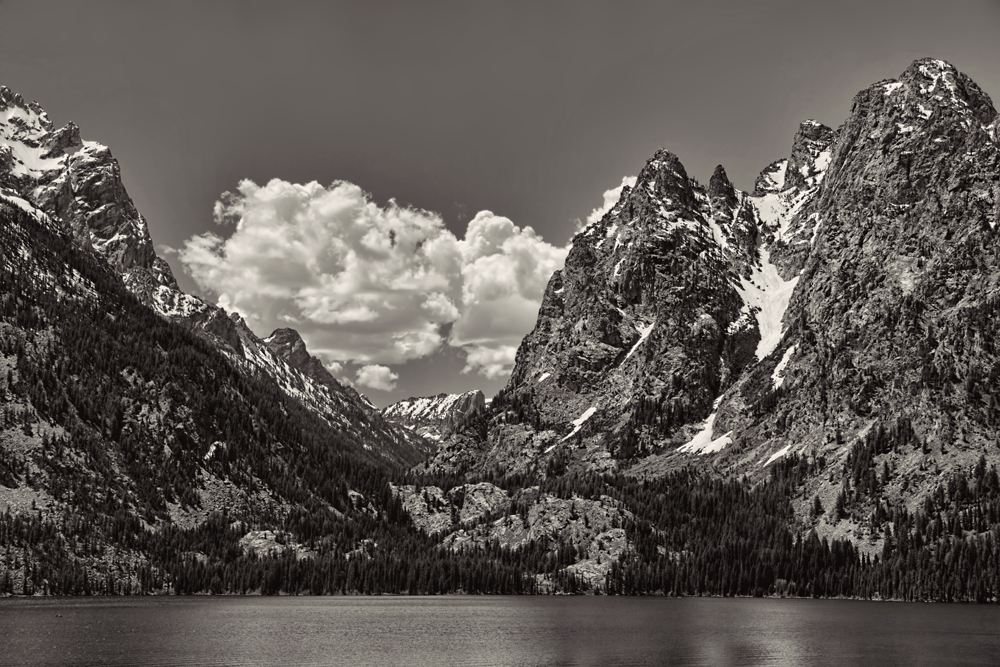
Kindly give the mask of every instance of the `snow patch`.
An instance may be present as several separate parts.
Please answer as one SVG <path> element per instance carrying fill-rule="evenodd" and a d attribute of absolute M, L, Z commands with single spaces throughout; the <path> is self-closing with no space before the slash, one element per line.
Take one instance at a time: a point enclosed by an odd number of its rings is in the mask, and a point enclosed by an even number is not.
<path fill-rule="evenodd" d="M 758 216 L 764 225 L 768 227 L 774 227 L 778 225 L 786 209 L 786 205 L 783 199 L 780 195 L 774 193 L 770 193 L 760 197 L 755 197 L 751 198 L 751 203 L 757 211 Z"/>
<path fill-rule="evenodd" d="M 760 249 L 760 265 L 755 267 L 750 280 L 741 276 L 741 285 L 737 290 L 750 310 L 756 313 L 761 339 L 756 350 L 757 359 L 761 360 L 770 354 L 779 344 L 784 332 L 782 320 L 787 309 L 790 298 L 799 279 L 799 275 L 787 281 L 781 278 L 775 265 L 770 262 L 767 249 Z"/>
<path fill-rule="evenodd" d="M 623 361 L 628 359 L 636 350 L 649 336 L 655 325 L 655 321 L 643 327 L 637 327 L 637 331 L 640 335 L 639 339 L 632 347 Z"/>
<path fill-rule="evenodd" d="M 576 419 L 571 422 L 574 426 L 574 429 L 566 436 L 560 442 L 567 440 L 578 432 L 586 421 L 595 414 L 597 410 L 596 406 L 592 406 L 585 411 Z M 552 449 L 551 446 L 546 452 Z"/>
<path fill-rule="evenodd" d="M 823 150 L 816 158 L 814 163 L 816 171 L 825 172 L 829 166 L 831 159 L 831 150 Z"/>
<path fill-rule="evenodd" d="M 796 349 L 796 345 L 791 345 L 785 352 L 782 358 L 775 368 L 772 374 L 772 386 L 776 389 L 782 386 L 784 381 L 784 371 Z"/>
<path fill-rule="evenodd" d="M 536 383 L 540 383 L 547 379 L 547 378 L 551 376 L 551 372 L 545 372 L 541 374 L 541 375 L 536 381 Z"/>
<path fill-rule="evenodd" d="M 185 318 L 208 309 L 207 305 L 196 297 L 190 295 L 168 286 L 158 285 L 152 296 L 155 308 L 162 316 Z"/>
<path fill-rule="evenodd" d="M 712 217 L 706 217 L 714 239 L 720 248 L 724 250 L 728 248 L 728 241 L 724 234 L 722 229 Z"/>
<path fill-rule="evenodd" d="M 0 192 L 0 199 L 16 207 L 32 216 L 41 223 L 49 223 L 50 219 L 48 215 L 36 207 L 28 201 L 18 196 L 4 192 Z"/>
<path fill-rule="evenodd" d="M 790 452 L 791 445 L 787 445 L 782 448 L 776 452 L 764 463 L 762 467 L 765 467 L 770 464 L 776 460 L 785 456 Z"/>
<path fill-rule="evenodd" d="M 776 171 L 768 173 L 768 176 L 774 183 L 777 188 L 780 189 L 784 187 L 788 161 L 784 160 Z"/>
<path fill-rule="evenodd" d="M 678 448 L 678 452 L 702 455 L 719 452 L 732 442 L 731 431 L 713 440 L 712 435 L 715 419 L 717 415 L 717 409 L 722 399 L 721 395 L 713 404 L 713 411 L 705 421 L 700 431 L 688 442 Z"/>

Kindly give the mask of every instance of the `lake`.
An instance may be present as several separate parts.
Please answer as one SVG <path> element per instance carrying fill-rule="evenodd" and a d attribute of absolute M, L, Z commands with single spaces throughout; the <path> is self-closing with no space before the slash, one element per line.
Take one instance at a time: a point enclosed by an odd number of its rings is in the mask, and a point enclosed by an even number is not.
<path fill-rule="evenodd" d="M 0 665 L 406 665 L 410 666 L 487 665 L 831 665 L 1000 664 L 1000 606 L 777 599 L 568 597 L 455 597 L 231 597 L 0 599 Z"/>

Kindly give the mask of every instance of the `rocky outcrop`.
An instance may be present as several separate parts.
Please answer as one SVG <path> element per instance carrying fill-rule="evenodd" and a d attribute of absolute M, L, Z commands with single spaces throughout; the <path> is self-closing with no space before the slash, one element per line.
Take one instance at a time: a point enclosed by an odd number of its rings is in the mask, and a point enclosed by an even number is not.
<path fill-rule="evenodd" d="M 522 489 L 513 495 L 487 482 L 453 487 L 446 492 L 436 486 L 417 487 L 409 485 L 393 488 L 411 519 L 421 531 L 441 537 L 443 546 L 454 550 L 473 549 L 499 546 L 515 550 L 537 544 L 554 553 L 567 548 L 575 550 L 574 562 L 560 570 L 576 575 L 589 589 L 598 590 L 605 588 L 605 578 L 612 566 L 634 549 L 623 528 L 624 523 L 633 519 L 633 514 L 607 495 L 594 500 L 577 497 L 563 498 L 540 492 L 537 487 Z M 541 591 L 552 589 L 555 576 L 540 576 Z"/>

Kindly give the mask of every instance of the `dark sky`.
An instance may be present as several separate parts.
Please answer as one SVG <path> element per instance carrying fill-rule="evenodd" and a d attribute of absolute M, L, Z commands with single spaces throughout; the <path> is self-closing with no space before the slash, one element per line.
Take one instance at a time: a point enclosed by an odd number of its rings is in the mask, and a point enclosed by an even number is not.
<path fill-rule="evenodd" d="M 126 187 L 147 219 L 156 244 L 179 247 L 191 236 L 213 229 L 213 203 L 245 177 L 262 184 L 276 177 L 293 183 L 349 181 L 370 192 L 379 205 L 390 199 L 438 213 L 460 239 L 475 212 L 487 209 L 537 231 L 552 244 L 565 245 L 579 219 L 601 204 L 603 191 L 631 175 L 662 145 L 678 154 L 690 174 L 706 182 L 716 164 L 722 163 L 738 187 L 749 189 L 762 166 L 786 155 L 798 122 L 809 117 L 835 127 L 844 120 L 855 92 L 878 80 L 897 76 L 914 58 L 932 56 L 950 61 L 1000 99 L 1000 2 L 611 2 L 352 2 L 28 2 L 0 1 L 0 83 L 43 105 L 57 126 L 75 120 L 85 137 L 108 145 L 122 164 Z M 405 396 L 482 387 L 491 395 L 505 381 L 460 373 L 462 356 L 453 350 L 393 368 L 400 376 L 396 392 L 370 392 L 378 403 Z M 200 292 L 175 257 L 169 258 L 184 289 Z"/>

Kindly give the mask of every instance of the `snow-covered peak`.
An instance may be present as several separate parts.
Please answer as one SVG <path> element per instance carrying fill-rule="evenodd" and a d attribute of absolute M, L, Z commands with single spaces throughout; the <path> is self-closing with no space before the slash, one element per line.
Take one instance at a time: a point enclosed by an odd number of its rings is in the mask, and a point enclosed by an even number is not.
<path fill-rule="evenodd" d="M 925 58 L 913 62 L 902 74 L 899 79 L 880 82 L 872 87 L 876 97 L 880 93 L 889 104 L 891 119 L 897 126 L 898 131 L 919 132 L 923 126 L 934 121 L 937 114 L 958 115 L 967 130 L 977 125 L 989 134 L 990 125 L 996 122 L 997 113 L 989 97 L 977 84 L 951 64 L 939 59 Z"/>
<path fill-rule="evenodd" d="M 481 391 L 476 390 L 459 394 L 448 394 L 444 393 L 428 397 L 412 397 L 393 404 L 383 409 L 382 414 L 385 418 L 405 426 L 425 438 L 436 441 L 453 429 L 464 416 L 474 411 L 484 409 L 487 402 Z"/>
<path fill-rule="evenodd" d="M 449 394 L 443 393 L 429 397 L 413 397 L 400 401 L 389 406 L 384 410 L 384 414 L 389 417 L 413 420 L 434 419 L 443 419 L 459 400 L 481 392 L 477 391 L 460 394 Z"/>
<path fill-rule="evenodd" d="M 15 93 L 5 86 L 0 86 L 0 136 L 7 138 L 15 137 L 21 139 L 36 137 L 52 130 L 52 124 L 44 110 L 35 102 L 26 102 L 20 95 Z"/>

